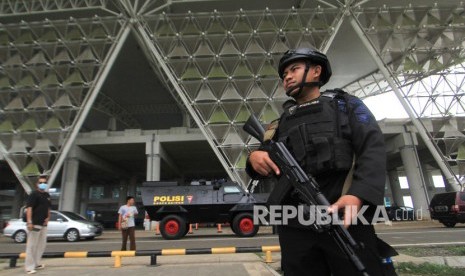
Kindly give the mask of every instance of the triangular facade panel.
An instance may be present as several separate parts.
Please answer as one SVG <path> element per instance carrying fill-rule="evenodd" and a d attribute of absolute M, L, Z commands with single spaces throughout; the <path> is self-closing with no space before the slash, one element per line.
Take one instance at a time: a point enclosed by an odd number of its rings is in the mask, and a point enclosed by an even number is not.
<path fill-rule="evenodd" d="M 353 15 L 376 52 L 405 92 L 418 114 L 425 116 L 447 116 L 465 112 L 460 92 L 464 82 L 459 78 L 451 79 L 463 71 L 465 31 L 462 6 L 427 5 L 420 7 L 414 4 L 398 7 L 385 6 L 370 8 L 371 1 L 365 1 L 358 7 L 334 7 L 321 3 L 310 9 L 311 3 L 301 3 L 301 7 L 284 10 L 269 8 L 250 10 L 194 12 L 173 13 L 172 2 L 159 6 L 154 2 L 144 1 L 126 1 L 124 5 L 106 6 L 106 1 L 14 1 L 4 5 L 2 11 L 5 15 L 24 18 L 22 23 L 4 24 L 0 26 L 0 115 L 0 138 L 10 164 L 16 164 L 18 178 L 30 184 L 37 179 L 38 174 L 56 171 L 55 162 L 61 155 L 61 150 L 91 95 L 95 95 L 96 87 L 104 77 L 102 73 L 122 33 L 121 26 L 129 22 L 135 27 L 132 31 L 158 76 L 170 77 L 162 80 L 180 104 L 191 105 L 188 109 L 200 128 L 205 128 L 210 144 L 220 146 L 213 148 L 219 159 L 226 157 L 229 168 L 243 185 L 248 178 L 243 170 L 247 151 L 245 147 L 256 142 L 239 129 L 251 113 L 255 114 L 266 123 L 278 117 L 287 98 L 276 70 L 281 55 L 290 48 L 302 47 L 326 49 L 337 28 L 339 20 Z M 85 17 L 84 13 L 77 17 L 28 22 L 28 18 L 64 10 L 70 13 L 82 9 L 101 6 L 118 15 Z M 352 88 L 360 86 L 359 95 L 370 95 L 391 90 L 384 79 L 379 78 L 379 71 L 346 86 Z M 435 74 L 439 76 L 430 85 L 414 85 Z M 180 6 L 188 4 L 175 3 Z"/>

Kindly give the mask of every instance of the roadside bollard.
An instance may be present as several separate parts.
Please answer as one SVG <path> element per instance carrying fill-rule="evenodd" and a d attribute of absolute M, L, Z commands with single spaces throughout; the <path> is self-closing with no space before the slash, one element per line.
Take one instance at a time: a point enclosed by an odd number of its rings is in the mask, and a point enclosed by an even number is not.
<path fill-rule="evenodd" d="M 157 255 L 150 255 L 150 266 L 158 266 L 157 263 Z"/>
<path fill-rule="evenodd" d="M 114 266 L 116 268 L 120 268 L 122 264 L 122 257 L 135 257 L 136 255 L 136 251 L 112 251 L 111 256 L 111 257 L 115 257 L 115 261 Z"/>
<path fill-rule="evenodd" d="M 121 266 L 121 261 L 122 257 L 120 255 L 116 255 L 115 257 L 114 268 L 120 268 Z"/>
<path fill-rule="evenodd" d="M 188 234 L 193 234 L 193 228 L 192 224 L 189 224 L 189 230 Z"/>
<path fill-rule="evenodd" d="M 42 258 L 78 258 L 101 257 L 114 257 L 114 268 L 118 268 L 122 267 L 122 258 L 127 257 L 150 256 L 150 266 L 157 266 L 157 256 L 180 255 L 203 254 L 216 254 L 258 252 L 266 253 L 265 254 L 264 262 L 269 263 L 273 262 L 272 257 L 272 252 L 280 252 L 280 246 L 276 245 L 271 246 L 243 247 L 229 247 L 205 248 L 185 249 L 181 248 L 177 249 L 161 249 L 136 251 L 132 250 L 128 251 L 80 251 L 58 252 L 45 252 Z M 0 253 L 0 259 L 9 259 L 10 263 L 10 267 L 16 267 L 17 263 L 17 259 L 25 259 L 26 255 L 23 251 L 23 253 Z M 223 224 L 217 224 L 220 230 L 222 225 Z"/>
<path fill-rule="evenodd" d="M 15 268 L 17 264 L 17 258 L 10 258 L 9 267 L 10 268 Z"/>
<path fill-rule="evenodd" d="M 271 263 L 273 262 L 272 257 L 272 252 L 270 251 L 266 251 L 265 259 L 265 263 Z"/>
<path fill-rule="evenodd" d="M 221 223 L 218 223 L 217 226 L 217 233 L 222 233 L 222 228 Z"/>
<path fill-rule="evenodd" d="M 199 230 L 198 229 L 199 224 L 197 223 L 195 223 L 195 230 Z"/>

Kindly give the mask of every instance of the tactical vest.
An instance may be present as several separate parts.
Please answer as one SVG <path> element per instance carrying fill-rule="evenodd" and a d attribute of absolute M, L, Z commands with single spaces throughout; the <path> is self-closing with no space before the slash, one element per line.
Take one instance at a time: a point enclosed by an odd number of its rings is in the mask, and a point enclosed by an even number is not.
<path fill-rule="evenodd" d="M 280 119 L 278 129 L 278 140 L 285 144 L 305 171 L 315 176 L 330 171 L 348 171 L 352 167 L 353 157 L 353 151 L 351 141 L 347 134 L 350 130 L 348 125 L 347 104 L 341 94 L 342 92 L 323 92 L 317 100 L 300 105 L 296 105 L 286 108 Z M 344 126 L 344 136 L 341 130 Z"/>

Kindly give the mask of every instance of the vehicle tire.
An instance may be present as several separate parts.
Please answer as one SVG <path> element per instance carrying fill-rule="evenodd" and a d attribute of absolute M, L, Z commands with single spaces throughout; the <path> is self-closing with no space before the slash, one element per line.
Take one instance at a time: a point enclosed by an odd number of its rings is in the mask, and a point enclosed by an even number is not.
<path fill-rule="evenodd" d="M 160 232 L 163 238 L 169 240 L 179 239 L 183 237 L 187 232 L 186 231 L 186 226 L 187 224 L 185 220 L 181 217 L 177 215 L 167 215 L 161 220 L 160 225 Z"/>
<path fill-rule="evenodd" d="M 232 231 L 234 234 L 238 235 L 237 230 L 235 228 L 233 223 L 230 223 L 230 227 Z"/>
<path fill-rule="evenodd" d="M 17 231 L 13 236 L 13 240 L 17 243 L 25 243 L 27 239 L 27 233 L 25 231 L 21 230 Z"/>
<path fill-rule="evenodd" d="M 253 218 L 252 214 L 248 213 L 238 213 L 234 218 L 232 222 L 232 227 L 233 231 L 236 230 L 235 234 L 241 237 L 252 237 L 256 235 L 259 229 L 259 225 L 254 225 L 253 222 Z"/>
<path fill-rule="evenodd" d="M 444 226 L 445 226 L 449 228 L 453 228 L 456 224 L 456 222 L 450 221 L 445 221 L 443 222 L 442 222 Z"/>
<path fill-rule="evenodd" d="M 80 238 L 79 231 L 76 229 L 69 229 L 65 234 L 65 239 L 69 242 L 75 242 L 80 240 Z"/>
<path fill-rule="evenodd" d="M 186 236 L 188 234 L 189 230 L 189 223 L 186 223 L 186 228 L 182 237 Z"/>

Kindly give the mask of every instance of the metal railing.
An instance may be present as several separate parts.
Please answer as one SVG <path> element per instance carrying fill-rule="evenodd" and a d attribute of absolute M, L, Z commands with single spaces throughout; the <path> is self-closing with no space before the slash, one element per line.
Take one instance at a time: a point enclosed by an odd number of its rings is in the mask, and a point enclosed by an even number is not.
<path fill-rule="evenodd" d="M 150 256 L 150 265 L 153 266 L 157 265 L 157 256 L 187 255 L 206 254 L 220 254 L 243 253 L 265 253 L 265 263 L 272 263 L 272 252 L 280 252 L 280 246 L 257 246 L 253 247 L 225 247 L 203 248 L 173 249 L 142 250 L 132 251 L 80 251 L 58 252 L 45 252 L 42 257 L 45 258 L 79 258 L 102 257 L 114 257 L 114 268 L 120 268 L 122 264 L 122 258 L 127 257 Z M 0 259 L 10 259 L 9 265 L 10 269 L 16 267 L 17 261 L 19 259 L 25 259 L 26 253 L 0 253 Z"/>

